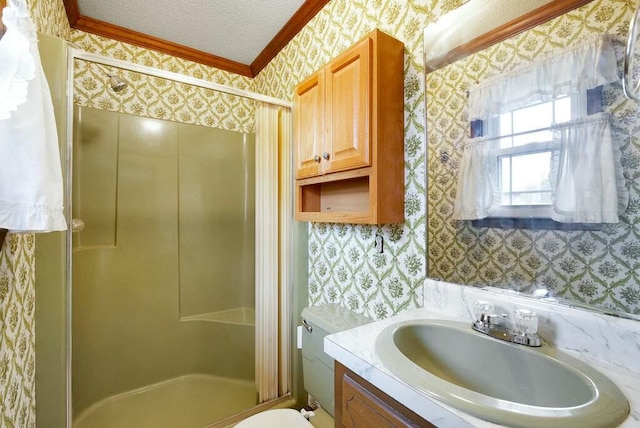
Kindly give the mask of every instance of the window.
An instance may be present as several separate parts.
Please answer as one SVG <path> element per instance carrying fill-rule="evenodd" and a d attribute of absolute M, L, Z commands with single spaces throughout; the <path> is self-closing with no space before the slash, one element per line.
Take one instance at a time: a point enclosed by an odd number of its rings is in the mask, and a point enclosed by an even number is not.
<path fill-rule="evenodd" d="M 570 96 L 564 95 L 551 101 L 538 103 L 501 114 L 488 121 L 488 138 L 495 138 L 490 160 L 491 176 L 496 177 L 500 196 L 500 206 L 492 217 L 531 217 L 534 212 L 536 217 L 549 217 L 552 197 L 552 189 L 550 179 L 551 167 L 553 155 L 559 151 L 558 143 L 553 141 L 552 124 L 569 121 L 572 116 L 571 108 L 572 100 Z"/>
<path fill-rule="evenodd" d="M 602 85 L 617 80 L 615 55 L 608 35 L 585 40 L 563 52 L 490 79 L 471 89 L 469 97 L 469 116 L 471 120 L 471 135 L 465 145 L 457 189 L 454 217 L 463 220 L 475 220 L 493 217 L 523 218 L 540 217 L 568 223 L 601 223 L 618 221 L 618 209 L 628 197 L 616 155 L 620 150 L 612 140 L 609 116 L 602 112 Z"/>

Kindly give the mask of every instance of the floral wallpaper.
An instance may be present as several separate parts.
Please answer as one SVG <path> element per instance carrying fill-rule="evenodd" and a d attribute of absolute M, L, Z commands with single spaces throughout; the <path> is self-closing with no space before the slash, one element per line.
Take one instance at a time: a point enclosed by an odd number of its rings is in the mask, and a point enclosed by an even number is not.
<path fill-rule="evenodd" d="M 625 0 L 595 0 L 589 4 L 516 37 L 429 74 L 427 78 L 427 123 L 429 147 L 428 185 L 428 254 L 429 276 L 456 283 L 513 288 L 527 293 L 543 285 L 554 295 L 618 311 L 640 314 L 640 238 L 638 231 L 640 224 L 640 127 L 637 103 L 625 99 L 619 82 L 604 88 L 605 110 L 613 115 L 613 125 L 621 142 L 622 164 L 630 193 L 630 203 L 619 224 L 605 225 L 601 231 L 566 231 L 515 229 L 473 228 L 470 223 L 451 220 L 463 139 L 468 127 L 465 90 L 475 82 L 514 66 L 530 61 L 538 55 L 560 51 L 585 35 L 606 32 L 613 34 L 620 70 L 629 22 L 636 4 Z"/>
<path fill-rule="evenodd" d="M 49 35 L 58 37 L 69 40 L 71 30 L 62 0 L 26 0 L 31 14 L 32 19 L 38 31 Z"/>
<path fill-rule="evenodd" d="M 130 71 L 114 69 L 85 61 L 75 60 L 75 73 L 74 104 L 82 106 L 90 107 L 142 116 L 244 132 L 253 132 L 256 102 L 249 99 L 161 79 Z M 177 73 L 240 89 L 253 91 L 253 79 L 174 57 L 161 53 L 76 30 L 72 30 L 72 39 L 74 44 L 85 51 Z M 117 74 L 129 83 L 123 91 L 115 92 L 109 89 L 107 73 Z"/>
<path fill-rule="evenodd" d="M 426 24 L 463 3 L 459 0 L 449 1 L 423 0 L 398 1 L 392 0 L 333 0 L 310 22 L 256 78 L 256 91 L 280 98 L 291 99 L 297 83 L 308 76 L 376 27 L 403 42 L 405 51 L 405 224 L 371 226 L 317 223 L 309 225 L 309 303 L 315 305 L 327 302 L 334 302 L 375 319 L 386 318 L 404 310 L 422 306 L 422 292 L 426 271 L 426 228 L 425 127 L 422 31 Z M 377 253 L 374 248 L 375 234 L 383 235 L 384 243 L 383 253 Z"/>
<path fill-rule="evenodd" d="M 0 427 L 35 427 L 35 254 L 35 238 L 33 234 L 10 234 L 0 253 Z"/>

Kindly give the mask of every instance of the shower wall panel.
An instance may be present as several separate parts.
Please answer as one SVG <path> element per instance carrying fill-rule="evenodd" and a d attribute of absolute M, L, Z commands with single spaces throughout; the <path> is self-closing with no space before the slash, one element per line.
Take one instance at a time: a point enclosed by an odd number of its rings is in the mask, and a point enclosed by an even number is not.
<path fill-rule="evenodd" d="M 78 123 L 82 124 L 82 139 L 78 138 L 78 128 L 74 132 L 75 141 L 79 143 L 74 145 L 73 188 L 73 200 L 74 218 L 83 220 L 85 224 L 82 233 L 73 233 L 73 249 L 106 246 L 114 246 L 116 237 L 116 219 L 118 151 L 119 137 L 117 130 L 119 121 L 118 116 L 107 111 L 97 110 L 89 111 L 76 107 L 74 111 L 74 117 L 79 118 Z M 104 130 L 113 130 L 105 133 Z"/>
<path fill-rule="evenodd" d="M 180 265 L 180 309 L 182 317 L 225 311 L 241 308 L 254 308 L 254 168 L 253 161 L 254 145 L 253 136 L 236 132 L 181 124 L 179 128 L 179 221 Z"/>
<path fill-rule="evenodd" d="M 95 220 L 107 225 L 115 224 L 115 245 L 77 246 L 73 254 L 73 407 L 75 415 L 102 399 L 186 374 L 199 373 L 252 380 L 254 375 L 254 329 L 250 327 L 199 321 L 180 322 L 180 254 L 179 222 L 186 214 L 179 206 L 179 135 L 193 135 L 182 130 L 181 125 L 171 122 L 82 108 L 75 146 L 82 153 L 86 141 L 111 141 L 110 136 L 117 136 L 118 156 L 92 156 L 96 160 L 118 164 L 77 168 L 82 171 L 80 188 L 91 189 L 91 198 L 101 209 L 85 210 L 87 231 Z M 107 183 L 117 183 L 114 199 L 111 192 L 98 190 Z M 212 177 L 205 175 L 199 179 L 205 185 L 201 190 L 206 193 L 206 184 Z M 202 283 L 202 292 L 206 297 L 211 283 Z M 102 118 L 103 114 L 114 115 L 116 120 Z M 79 153 L 78 160 L 92 158 Z M 78 195 L 81 199 L 88 193 L 81 190 Z M 76 207 L 83 207 L 83 201 L 76 201 Z M 194 230 L 207 228 L 196 224 Z M 94 152 L 97 147 L 85 148 Z M 208 250 L 200 247 L 196 252 Z M 85 242 L 80 235 L 78 242 Z"/>

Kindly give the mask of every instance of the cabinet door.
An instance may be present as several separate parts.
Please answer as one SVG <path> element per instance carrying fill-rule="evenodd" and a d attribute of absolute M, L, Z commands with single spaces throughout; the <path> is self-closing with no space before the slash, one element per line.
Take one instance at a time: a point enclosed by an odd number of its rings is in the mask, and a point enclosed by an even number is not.
<path fill-rule="evenodd" d="M 296 178 L 305 178 L 320 174 L 322 149 L 324 142 L 324 71 L 320 70 L 297 86 L 294 98 L 295 159 L 296 165 Z"/>
<path fill-rule="evenodd" d="M 366 38 L 332 61 L 326 68 L 326 122 L 326 137 L 323 163 L 325 172 L 332 172 L 367 166 L 371 164 L 370 153 L 371 140 L 372 64 L 372 52 L 373 42 L 370 38 Z"/>
<path fill-rule="evenodd" d="M 335 426 L 343 428 L 436 428 L 432 424 L 399 403 L 371 384 L 336 361 L 334 374 L 335 386 Z"/>
<path fill-rule="evenodd" d="M 406 419 L 385 403 L 376 397 L 370 392 L 365 389 L 347 375 L 344 375 L 342 382 L 342 419 L 339 426 L 346 428 L 406 428 L 417 427 L 412 422 Z"/>

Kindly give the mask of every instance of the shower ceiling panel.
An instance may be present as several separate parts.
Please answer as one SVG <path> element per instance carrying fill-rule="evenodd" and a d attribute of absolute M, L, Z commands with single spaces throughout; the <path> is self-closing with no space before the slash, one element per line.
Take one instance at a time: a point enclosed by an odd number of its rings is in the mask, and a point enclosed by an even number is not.
<path fill-rule="evenodd" d="M 64 0 L 71 27 L 144 46 L 244 75 L 255 76 L 329 0 L 109 0 Z M 186 56 L 180 55 L 181 50 Z"/>

